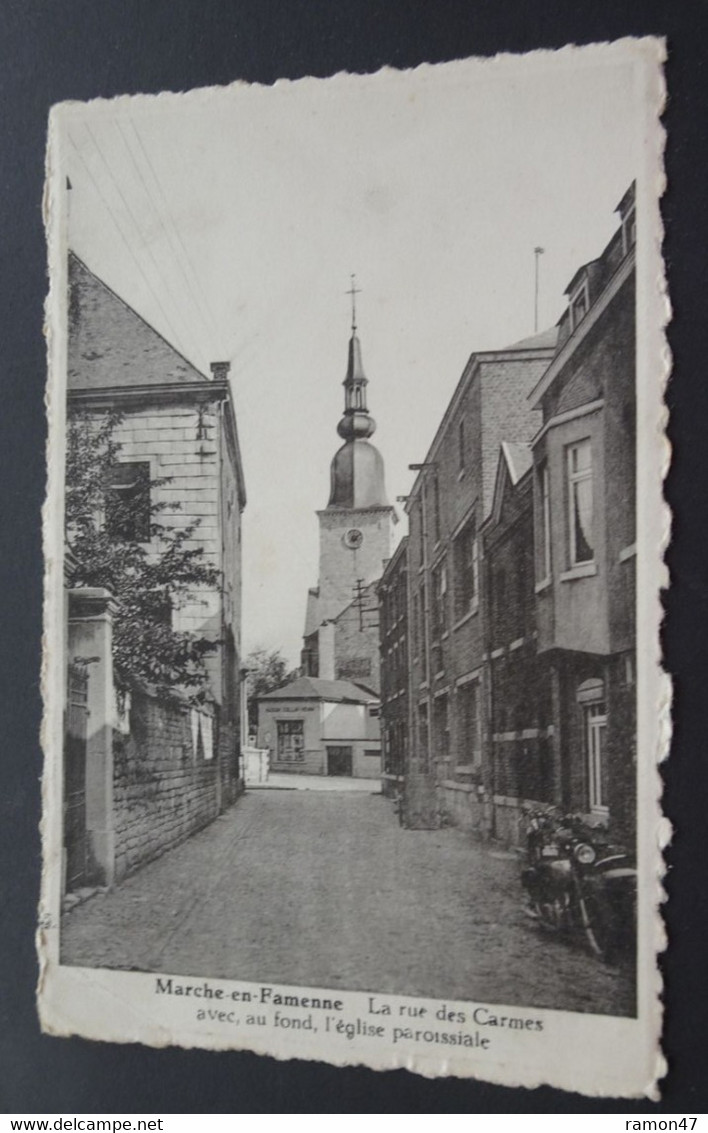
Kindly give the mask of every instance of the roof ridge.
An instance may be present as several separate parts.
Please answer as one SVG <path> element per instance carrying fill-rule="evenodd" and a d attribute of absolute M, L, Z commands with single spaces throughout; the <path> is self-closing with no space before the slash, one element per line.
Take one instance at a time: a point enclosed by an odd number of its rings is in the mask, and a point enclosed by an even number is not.
<path fill-rule="evenodd" d="M 69 259 L 73 258 L 80 267 L 101 287 L 116 300 L 132 315 L 136 318 L 153 334 L 162 341 L 165 345 L 205 382 L 209 383 L 211 379 L 206 375 L 170 341 L 158 330 L 134 307 L 91 269 L 79 255 L 71 248 L 67 251 Z"/>

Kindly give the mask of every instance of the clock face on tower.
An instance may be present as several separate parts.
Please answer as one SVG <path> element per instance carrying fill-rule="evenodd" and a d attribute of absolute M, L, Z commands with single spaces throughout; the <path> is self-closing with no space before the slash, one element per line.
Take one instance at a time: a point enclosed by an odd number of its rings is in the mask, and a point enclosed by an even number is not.
<path fill-rule="evenodd" d="M 344 538 L 344 544 L 350 549 L 355 550 L 360 547 L 363 541 L 363 534 L 359 529 L 353 528 L 346 531 Z"/>

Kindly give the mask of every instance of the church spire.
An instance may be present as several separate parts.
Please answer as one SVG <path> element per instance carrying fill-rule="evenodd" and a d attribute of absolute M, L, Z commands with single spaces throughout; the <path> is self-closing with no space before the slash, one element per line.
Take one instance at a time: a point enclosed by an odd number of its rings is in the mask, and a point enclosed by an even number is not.
<path fill-rule="evenodd" d="M 337 427 L 338 434 L 345 440 L 365 439 L 372 436 L 376 428 L 376 424 L 373 418 L 369 416 L 366 403 L 366 389 L 368 382 L 364 372 L 360 342 L 357 332 L 356 307 L 356 295 L 360 293 L 360 289 L 356 287 L 355 275 L 352 274 L 350 288 L 347 293 L 351 295 L 352 307 L 351 337 L 349 342 L 347 372 L 344 380 L 345 394 L 344 414 Z"/>
<path fill-rule="evenodd" d="M 368 413 L 366 399 L 367 379 L 364 371 L 360 342 L 357 332 L 355 297 L 359 292 L 353 275 L 349 293 L 352 298 L 352 315 L 351 336 L 349 341 L 347 370 L 344 381 L 345 397 L 344 413 L 337 426 L 337 432 L 345 442 L 334 456 L 331 466 L 331 489 L 328 508 L 349 509 L 388 508 L 384 483 L 384 467 L 381 455 L 369 440 L 376 430 L 376 422 Z"/>

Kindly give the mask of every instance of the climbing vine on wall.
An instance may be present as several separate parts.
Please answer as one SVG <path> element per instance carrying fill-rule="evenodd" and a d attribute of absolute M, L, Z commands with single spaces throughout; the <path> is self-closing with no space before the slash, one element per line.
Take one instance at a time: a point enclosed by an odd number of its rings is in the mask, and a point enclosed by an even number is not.
<path fill-rule="evenodd" d="M 121 446 L 114 433 L 122 418 L 113 412 L 100 415 L 81 411 L 71 415 L 68 425 L 65 514 L 66 540 L 74 561 L 72 586 L 103 587 L 113 595 L 117 605 L 113 630 L 114 673 L 119 693 L 149 684 L 159 696 L 171 696 L 179 687 L 197 698 L 206 690 L 205 657 L 218 647 L 214 640 L 173 628 L 172 610 L 191 595 L 220 584 L 220 573 L 207 561 L 203 548 L 193 545 L 200 521 L 181 526 L 171 525 L 164 513 L 165 505 L 156 499 L 156 489 L 169 481 L 144 475 L 145 466 L 121 461 Z"/>

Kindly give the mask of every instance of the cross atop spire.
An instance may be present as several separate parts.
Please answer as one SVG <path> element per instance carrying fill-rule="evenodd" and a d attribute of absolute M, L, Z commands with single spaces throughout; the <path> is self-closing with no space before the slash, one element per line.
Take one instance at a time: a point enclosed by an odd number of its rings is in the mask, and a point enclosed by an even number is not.
<path fill-rule="evenodd" d="M 357 328 L 356 315 L 356 295 L 361 293 L 361 289 L 356 287 L 356 278 L 354 272 L 351 275 L 351 285 L 346 293 L 351 296 L 352 308 L 352 333 L 354 334 Z"/>

